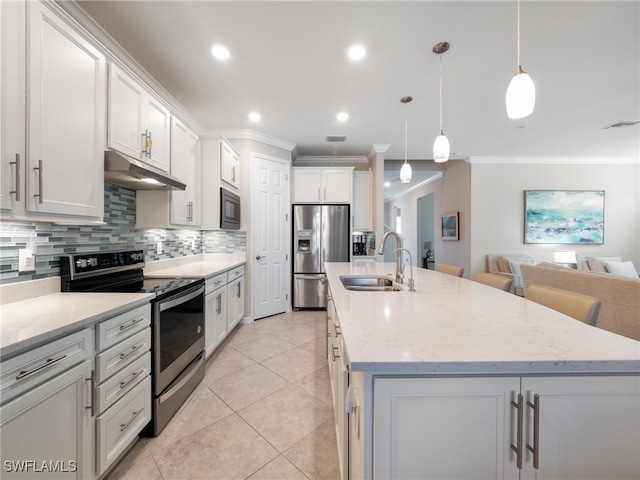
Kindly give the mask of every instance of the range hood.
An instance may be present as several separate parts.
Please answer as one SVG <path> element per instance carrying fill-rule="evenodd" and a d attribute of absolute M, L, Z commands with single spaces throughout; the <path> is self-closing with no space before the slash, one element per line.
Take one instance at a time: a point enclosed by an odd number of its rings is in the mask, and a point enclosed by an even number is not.
<path fill-rule="evenodd" d="M 152 166 L 146 164 L 136 159 L 113 150 L 107 150 L 105 153 L 105 167 L 104 178 L 105 182 L 117 185 L 132 190 L 186 190 L 186 185 L 175 177 Z"/>

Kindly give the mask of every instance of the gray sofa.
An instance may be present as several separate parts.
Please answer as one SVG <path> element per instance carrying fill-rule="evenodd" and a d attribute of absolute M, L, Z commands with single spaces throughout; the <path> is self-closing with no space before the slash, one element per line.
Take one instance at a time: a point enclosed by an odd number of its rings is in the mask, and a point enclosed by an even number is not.
<path fill-rule="evenodd" d="M 521 271 L 525 292 L 528 285 L 535 284 L 554 287 L 592 296 L 600 299 L 602 304 L 596 327 L 640 341 L 640 279 L 637 280 L 605 273 L 571 269 L 547 264 L 531 265 L 521 264 Z"/>

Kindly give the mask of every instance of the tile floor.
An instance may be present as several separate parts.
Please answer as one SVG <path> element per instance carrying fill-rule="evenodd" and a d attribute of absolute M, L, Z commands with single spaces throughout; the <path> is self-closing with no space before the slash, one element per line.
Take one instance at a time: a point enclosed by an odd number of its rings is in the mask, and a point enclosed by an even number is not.
<path fill-rule="evenodd" d="M 319 311 L 286 313 L 241 325 L 208 361 L 205 378 L 160 435 L 155 438 L 141 438 L 110 474 L 109 480 L 231 479 L 272 480 L 303 479 L 340 479 L 333 416 L 331 390 L 325 353 L 325 312 Z"/>

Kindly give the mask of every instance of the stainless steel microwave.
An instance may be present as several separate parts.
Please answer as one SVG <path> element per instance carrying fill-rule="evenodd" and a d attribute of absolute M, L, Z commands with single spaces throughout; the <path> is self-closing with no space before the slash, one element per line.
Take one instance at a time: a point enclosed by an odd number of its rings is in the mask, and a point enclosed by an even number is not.
<path fill-rule="evenodd" d="M 220 192 L 220 228 L 228 230 L 236 230 L 240 229 L 241 213 L 241 207 L 240 196 L 221 187 Z"/>

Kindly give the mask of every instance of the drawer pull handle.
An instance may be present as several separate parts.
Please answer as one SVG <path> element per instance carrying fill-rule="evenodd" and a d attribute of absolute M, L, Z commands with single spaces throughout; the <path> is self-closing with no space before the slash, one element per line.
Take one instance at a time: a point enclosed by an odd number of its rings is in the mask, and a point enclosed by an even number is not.
<path fill-rule="evenodd" d="M 145 318 L 138 318 L 140 319 L 136 319 L 131 322 L 127 324 L 123 324 L 119 326 L 120 331 L 126 330 L 127 329 L 135 325 L 143 320 Z"/>
<path fill-rule="evenodd" d="M 131 424 L 144 409 L 143 410 L 142 408 L 135 412 L 134 411 L 132 417 L 127 423 L 123 424 L 120 425 L 120 430 L 121 432 L 128 428 Z"/>
<path fill-rule="evenodd" d="M 511 449 L 515 452 L 517 460 L 517 468 L 522 470 L 522 461 L 523 457 L 522 440 L 523 418 L 523 395 L 519 393 L 517 399 L 518 399 L 517 403 L 512 400 L 511 404 L 517 411 L 517 424 L 516 441 L 516 445 L 511 444 Z"/>
<path fill-rule="evenodd" d="M 334 361 L 338 358 L 340 358 L 340 355 L 336 355 L 336 350 L 340 351 L 339 350 L 339 348 L 334 346 L 332 348 L 333 359 Z"/>
<path fill-rule="evenodd" d="M 33 170 L 37 170 L 38 172 L 38 189 L 39 187 L 38 194 L 33 195 L 34 197 L 38 197 L 38 202 L 39 204 L 43 204 L 44 200 L 43 191 L 43 162 L 42 160 L 38 160 L 38 167 L 34 167 Z"/>
<path fill-rule="evenodd" d="M 21 182 L 21 178 L 20 167 L 21 169 L 20 160 L 20 154 L 16 153 L 15 156 L 16 160 L 12 162 L 8 162 L 12 165 L 15 165 L 15 179 L 16 185 L 15 190 L 11 190 L 10 193 L 16 195 L 16 201 L 20 201 L 21 193 L 21 188 L 20 186 Z"/>
<path fill-rule="evenodd" d="M 121 389 L 128 385 L 130 383 L 141 374 L 144 372 L 144 369 L 139 370 L 139 371 L 132 373 L 129 379 L 125 381 L 121 381 L 120 383 L 120 387 Z"/>
<path fill-rule="evenodd" d="M 94 369 L 93 371 L 92 369 L 90 378 L 86 379 L 86 381 L 90 381 L 90 386 L 91 390 L 90 394 L 91 398 L 91 405 L 84 408 L 91 410 L 91 416 L 94 417 L 95 415 L 95 407 L 96 403 L 95 398 L 96 385 L 95 384 L 96 377 L 95 376 Z"/>
<path fill-rule="evenodd" d="M 131 350 L 125 353 L 121 353 L 120 355 L 120 359 L 123 359 L 129 356 L 139 349 L 144 346 L 144 343 L 142 343 L 138 345 L 134 345 L 131 349 Z"/>
<path fill-rule="evenodd" d="M 65 358 L 66 358 L 66 354 L 57 358 L 53 358 L 47 359 L 45 363 L 39 366 L 27 371 L 22 371 L 16 376 L 16 380 L 23 378 L 32 374 L 42 369 L 50 366 L 60 361 Z"/>

